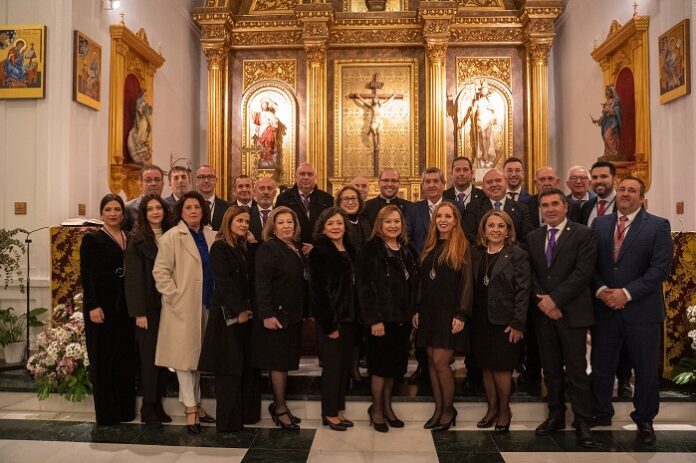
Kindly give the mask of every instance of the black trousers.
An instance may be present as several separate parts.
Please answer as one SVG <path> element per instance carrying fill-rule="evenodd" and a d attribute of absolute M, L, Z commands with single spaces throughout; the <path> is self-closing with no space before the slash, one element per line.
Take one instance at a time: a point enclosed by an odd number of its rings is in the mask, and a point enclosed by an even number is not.
<path fill-rule="evenodd" d="M 354 323 L 344 323 L 339 330 L 339 337 L 335 339 L 327 338 L 329 333 L 325 333 L 317 323 L 317 348 L 319 357 L 322 363 L 321 390 L 322 416 L 337 416 L 340 411 L 345 409 L 345 399 L 349 377 L 352 366 L 353 353 L 355 349 L 355 339 L 357 327 Z"/>
<path fill-rule="evenodd" d="M 574 413 L 576 422 L 583 421 L 587 422 L 591 420 L 593 411 L 590 380 L 587 374 L 586 345 L 587 327 L 579 328 L 568 327 L 566 319 L 562 318 L 558 320 L 534 320 L 538 345 L 544 374 L 544 379 L 548 389 L 548 395 L 547 399 L 550 417 L 564 419 L 566 410 L 565 399 L 565 390 L 567 386 L 572 409 Z"/>
<path fill-rule="evenodd" d="M 148 330 L 135 327 L 135 337 L 138 347 L 140 359 L 140 373 L 141 389 L 143 399 L 143 403 L 155 403 L 161 400 L 166 391 L 167 369 L 155 365 L 155 357 L 159 324 L 159 314 L 148 316 Z"/>
<path fill-rule="evenodd" d="M 220 432 L 234 432 L 243 430 L 242 407 L 242 397 L 241 376 L 215 374 L 215 381 L 216 405 L 216 429 Z"/>
<path fill-rule="evenodd" d="M 615 413 L 612 404 L 613 387 L 622 348 L 626 348 L 630 361 L 634 368 L 635 376 L 635 390 L 633 400 L 635 409 L 631 414 L 631 418 L 638 423 L 652 422 L 659 410 L 659 379 L 658 366 L 661 324 L 630 324 L 625 322 L 620 314 L 616 313 L 609 318 L 598 320 L 593 330 L 592 367 L 592 386 L 595 416 L 600 419 L 611 419 Z"/>
<path fill-rule="evenodd" d="M 540 352 L 540 347 L 536 333 L 536 325 L 532 322 L 527 322 L 527 331 L 522 341 L 522 356 L 521 363 L 524 367 L 525 372 L 528 380 L 532 382 L 541 380 L 541 370 L 542 364 Z M 539 310 L 535 306 L 533 310 Z"/>
<path fill-rule="evenodd" d="M 630 361 L 626 347 L 624 347 L 621 352 L 619 363 L 617 367 L 617 371 L 616 375 L 617 379 L 624 381 L 629 381 L 632 375 L 632 365 Z"/>

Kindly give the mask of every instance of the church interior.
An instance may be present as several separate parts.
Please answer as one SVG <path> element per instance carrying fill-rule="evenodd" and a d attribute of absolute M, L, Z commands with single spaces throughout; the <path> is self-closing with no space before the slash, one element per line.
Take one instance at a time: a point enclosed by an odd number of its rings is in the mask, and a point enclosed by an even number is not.
<path fill-rule="evenodd" d="M 273 396 L 264 375 L 262 420 L 240 433 L 217 434 L 211 426 L 195 437 L 186 434 L 174 376 L 163 405 L 175 421 L 157 431 L 135 422 L 105 428 L 95 425 L 91 395 L 76 403 L 54 394 L 40 401 L 27 369 L 0 360 L 0 462 L 122 461 L 351 461 L 516 462 L 535 461 L 696 462 L 696 387 L 675 384 L 672 373 L 681 360 L 695 358 L 696 312 L 696 109 L 690 89 L 696 34 L 688 22 L 696 15 L 696 1 L 681 0 L 0 0 L 0 232 L 23 229 L 14 236 L 22 251 L 17 258 L 2 250 L 0 275 L 13 274 L 0 288 L 0 310 L 45 307 L 40 326 L 30 327 L 31 351 L 37 350 L 36 336 L 55 322 L 55 307 L 71 302 L 79 286 L 79 239 L 100 217 L 99 199 L 111 192 L 129 201 L 142 195 L 141 167 L 152 163 L 165 171 L 163 198 L 173 193 L 165 175 L 176 165 L 195 171 L 206 164 L 217 172 L 215 196 L 233 202 L 237 176 L 272 177 L 281 192 L 293 186 L 297 168 L 307 162 L 315 169 L 318 188 L 334 195 L 359 176 L 368 179 L 368 198 L 380 196 L 380 172 L 392 168 L 400 177 L 399 196 L 412 201 L 423 200 L 422 171 L 437 166 L 450 181 L 451 164 L 456 157 L 468 157 L 475 185 L 481 186 L 485 174 L 513 156 L 523 161 L 524 188 L 534 195 L 536 170 L 549 165 L 558 173 L 564 193 L 568 169 L 604 160 L 614 163 L 619 178 L 633 176 L 645 184 L 644 209 L 669 221 L 674 242 L 674 267 L 664 286 L 666 315 L 660 340 L 660 413 L 656 419 L 657 444 L 651 448 L 635 440 L 631 396 L 615 399 L 614 425 L 595 432 L 596 447 L 590 451 L 577 445 L 570 426 L 558 435 L 539 437 L 533 428 L 546 417 L 545 388 L 531 392 L 518 383 L 512 399 L 513 420 L 510 434 L 501 436 L 474 426 L 487 407 L 483 394 L 468 387 L 463 356 L 454 361 L 459 426 L 443 433 L 431 433 L 420 425 L 430 414 L 428 387 L 404 380 L 395 387 L 395 406 L 407 425 L 388 434 L 373 433 L 365 415 L 371 390 L 368 383 L 350 382 L 346 414 L 357 423 L 346 433 L 333 433 L 321 425 L 318 378 L 321 370 L 312 335 L 306 333 L 301 368 L 288 378 L 288 399 L 303 423 L 298 433 L 276 429 L 265 409 Z M 620 141 L 611 138 L 603 125 L 612 97 L 621 100 Z M 203 404 L 215 411 L 215 384 L 202 377 Z M 17 264 L 11 271 L 4 261 L 13 258 Z"/>

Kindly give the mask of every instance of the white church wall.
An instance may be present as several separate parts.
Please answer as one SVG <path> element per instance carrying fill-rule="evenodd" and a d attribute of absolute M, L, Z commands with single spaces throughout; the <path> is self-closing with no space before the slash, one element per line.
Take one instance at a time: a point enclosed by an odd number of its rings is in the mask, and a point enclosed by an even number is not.
<path fill-rule="evenodd" d="M 559 173 L 564 178 L 567 168 L 576 164 L 591 165 L 604 151 L 599 129 L 590 122 L 589 114 L 598 117 L 603 99 L 602 69 L 591 57 L 595 36 L 600 43 L 607 35 L 611 21 L 616 19 L 623 24 L 632 16 L 633 8 L 630 1 L 568 0 L 564 14 L 559 23 L 553 49 L 552 87 L 553 111 L 550 116 L 552 133 L 551 158 L 556 160 Z M 680 220 L 684 222 L 683 230 L 696 230 L 696 188 L 693 183 L 696 172 L 696 148 L 694 144 L 694 125 L 696 108 L 692 94 L 665 105 L 659 103 L 658 53 L 657 46 L 658 36 L 683 19 L 693 17 L 696 12 L 696 3 L 689 0 L 644 0 L 640 2 L 638 14 L 650 16 L 649 36 L 651 136 L 652 164 L 652 185 L 647 195 L 649 211 L 670 219 L 673 230 L 683 229 Z M 675 209 L 676 201 L 685 201 L 685 214 L 677 215 Z M 691 62 L 693 71 L 695 31 L 692 26 Z"/>
<path fill-rule="evenodd" d="M 201 148 L 205 146 L 205 111 L 201 111 L 201 94 L 206 95 L 201 69 L 205 64 L 198 43 L 198 33 L 190 18 L 190 9 L 200 4 L 200 0 L 122 0 L 120 10 L 104 11 L 97 0 L 2 0 L 0 4 L 0 24 L 46 24 L 47 31 L 46 98 L 38 100 L 0 100 L 0 227 L 33 229 L 56 224 L 78 214 L 78 203 L 87 204 L 87 217 L 98 217 L 98 200 L 109 191 L 107 157 L 109 105 L 110 47 L 109 25 L 120 22 L 119 11 L 125 11 L 125 23 L 132 31 L 145 28 L 151 46 L 156 50 L 161 46 L 166 62 L 155 74 L 153 112 L 153 162 L 167 169 L 171 158 L 188 158 L 194 167 L 200 163 Z M 73 30 L 79 30 L 102 45 L 101 111 L 95 111 L 71 100 Z M 50 305 L 50 260 L 48 231 L 41 231 L 32 236 L 32 297 L 38 305 Z M 23 298 L 15 286 L 6 290 L 0 289 L 0 306 L 14 305 Z M 27 202 L 27 215 L 14 215 L 14 202 Z M 165 178 L 165 194 L 170 194 Z"/>

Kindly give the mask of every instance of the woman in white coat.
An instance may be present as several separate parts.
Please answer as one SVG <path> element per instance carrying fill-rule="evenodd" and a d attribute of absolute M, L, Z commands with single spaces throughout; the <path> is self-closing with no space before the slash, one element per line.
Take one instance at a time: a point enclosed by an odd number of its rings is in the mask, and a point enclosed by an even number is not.
<path fill-rule="evenodd" d="M 155 361 L 156 365 L 175 369 L 179 385 L 179 399 L 184 404 L 188 431 L 195 434 L 201 431 L 200 422 L 214 422 L 213 418 L 207 415 L 200 405 L 199 375 L 197 368 L 207 316 L 206 310 L 213 292 L 213 279 L 208 266 L 208 251 L 215 238 L 215 233 L 208 224 L 210 216 L 208 205 L 198 192 L 187 192 L 176 204 L 175 214 L 179 219 L 178 225 L 166 232 L 160 240 L 158 252 L 153 271 L 157 289 L 162 295 L 162 307 Z"/>

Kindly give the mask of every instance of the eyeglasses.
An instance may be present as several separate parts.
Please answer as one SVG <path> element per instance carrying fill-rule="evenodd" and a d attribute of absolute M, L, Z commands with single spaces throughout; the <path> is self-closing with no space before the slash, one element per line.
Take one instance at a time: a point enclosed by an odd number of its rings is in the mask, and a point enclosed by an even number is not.
<path fill-rule="evenodd" d="M 164 180 L 161 178 L 148 178 L 150 177 L 142 179 L 142 182 L 146 184 L 155 183 L 160 183 Z"/>
<path fill-rule="evenodd" d="M 356 196 L 352 196 L 348 197 L 343 197 L 339 200 L 341 200 L 341 202 L 350 203 L 357 203 L 358 201 L 358 197 Z"/>
<path fill-rule="evenodd" d="M 216 179 L 216 176 L 214 175 L 198 175 L 196 178 L 201 181 L 212 181 Z"/>
<path fill-rule="evenodd" d="M 578 182 L 584 182 L 585 180 L 589 180 L 589 178 L 585 177 L 572 176 L 568 178 L 569 181 L 573 183 Z"/>

